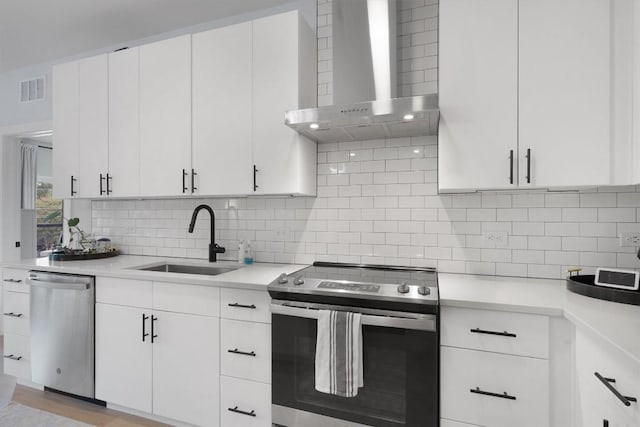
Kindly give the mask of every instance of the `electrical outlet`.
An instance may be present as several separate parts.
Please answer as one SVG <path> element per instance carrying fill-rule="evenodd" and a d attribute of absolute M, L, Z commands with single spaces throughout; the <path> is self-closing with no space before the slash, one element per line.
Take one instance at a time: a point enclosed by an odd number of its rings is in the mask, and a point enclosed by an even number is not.
<path fill-rule="evenodd" d="M 508 233 L 504 231 L 495 231 L 491 232 L 487 232 L 483 234 L 483 238 L 487 247 L 496 248 L 503 248 L 508 246 Z"/>
<path fill-rule="evenodd" d="M 620 232 L 620 247 L 636 247 L 640 246 L 640 232 Z"/>

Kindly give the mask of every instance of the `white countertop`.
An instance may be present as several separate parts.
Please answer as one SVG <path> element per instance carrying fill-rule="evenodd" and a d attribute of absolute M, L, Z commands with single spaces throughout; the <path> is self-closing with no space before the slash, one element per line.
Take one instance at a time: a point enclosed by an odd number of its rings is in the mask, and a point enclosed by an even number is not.
<path fill-rule="evenodd" d="M 248 289 L 265 290 L 266 286 L 283 273 L 289 274 L 305 267 L 307 265 L 264 263 L 257 263 L 246 265 L 230 261 L 220 261 L 213 263 L 203 260 L 124 255 L 120 255 L 116 257 L 96 260 L 76 261 L 51 261 L 46 258 L 15 260 L 17 261 L 5 261 L 0 263 L 4 267 L 63 273 L 158 281 L 210 286 L 223 286 L 232 284 L 234 287 Z M 235 270 L 214 276 L 137 270 L 133 267 L 158 265 L 162 263 L 170 263 L 183 265 L 229 267 L 239 267 Z"/>
<path fill-rule="evenodd" d="M 576 294 L 568 291 L 564 280 L 554 280 L 439 273 L 438 277 L 441 306 L 449 306 L 508 311 L 565 317 L 578 327 L 588 329 L 635 360 L 640 364 L 640 306 L 604 301 Z"/>
<path fill-rule="evenodd" d="M 517 312 L 565 317 L 578 327 L 589 329 L 640 363 L 640 306 L 636 306 L 599 300 L 567 292 L 565 280 L 558 280 L 438 273 L 440 306 L 449 306 Z M 205 260 L 197 260 L 141 256 L 121 255 L 113 258 L 89 261 L 50 261 L 45 258 L 1 262 L 3 267 L 77 274 L 213 286 L 230 286 L 247 289 L 262 290 L 282 273 L 289 274 L 307 265 L 259 263 L 244 265 L 229 261 L 210 263 Z M 147 271 L 131 269 L 135 267 L 156 265 L 164 262 L 185 265 L 229 267 L 240 267 L 236 270 L 214 276 Z"/>

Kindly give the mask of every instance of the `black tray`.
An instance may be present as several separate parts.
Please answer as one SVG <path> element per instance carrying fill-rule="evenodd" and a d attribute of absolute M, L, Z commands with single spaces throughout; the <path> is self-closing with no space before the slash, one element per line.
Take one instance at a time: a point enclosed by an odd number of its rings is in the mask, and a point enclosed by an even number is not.
<path fill-rule="evenodd" d="M 611 288 L 594 285 L 595 275 L 574 275 L 566 279 L 567 283 L 567 289 L 572 292 L 586 296 L 603 300 L 627 304 L 640 305 L 640 291 Z"/>
<path fill-rule="evenodd" d="M 94 253 L 77 253 L 73 254 L 57 253 L 51 253 L 49 256 L 49 260 L 54 261 L 64 261 L 87 260 L 94 260 L 98 259 L 114 257 L 121 253 L 118 251 L 108 251 L 110 252 Z"/>

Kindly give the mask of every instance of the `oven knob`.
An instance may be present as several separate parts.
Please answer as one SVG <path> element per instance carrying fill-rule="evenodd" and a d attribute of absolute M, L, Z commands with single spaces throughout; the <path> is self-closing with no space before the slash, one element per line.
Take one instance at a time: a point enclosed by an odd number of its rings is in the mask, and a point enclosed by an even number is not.
<path fill-rule="evenodd" d="M 303 278 L 299 276 L 300 277 L 296 277 L 293 282 L 294 285 L 300 285 L 304 284 L 304 280 Z"/>
<path fill-rule="evenodd" d="M 279 284 L 284 284 L 288 283 L 288 280 L 285 273 L 282 273 L 277 279 Z"/>
<path fill-rule="evenodd" d="M 405 283 L 398 285 L 397 290 L 399 293 L 404 294 L 409 293 L 410 289 L 409 285 L 408 285 Z"/>
<path fill-rule="evenodd" d="M 418 293 L 421 295 L 425 296 L 430 295 L 430 288 L 426 286 L 420 286 L 418 289 Z"/>

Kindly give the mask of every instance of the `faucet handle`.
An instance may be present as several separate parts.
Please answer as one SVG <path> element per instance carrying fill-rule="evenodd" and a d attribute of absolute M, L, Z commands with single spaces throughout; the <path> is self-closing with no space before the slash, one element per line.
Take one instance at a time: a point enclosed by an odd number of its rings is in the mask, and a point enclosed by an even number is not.
<path fill-rule="evenodd" d="M 214 243 L 212 250 L 213 252 L 218 253 L 225 253 L 226 251 L 226 249 L 225 248 L 220 246 L 216 243 Z"/>

